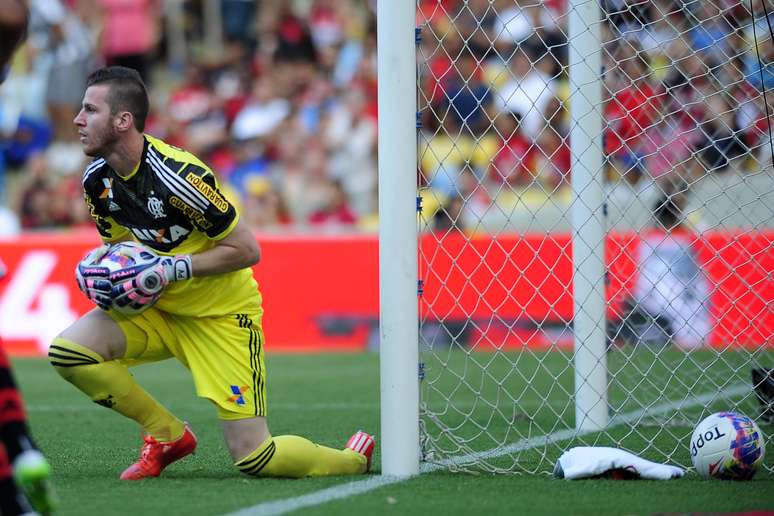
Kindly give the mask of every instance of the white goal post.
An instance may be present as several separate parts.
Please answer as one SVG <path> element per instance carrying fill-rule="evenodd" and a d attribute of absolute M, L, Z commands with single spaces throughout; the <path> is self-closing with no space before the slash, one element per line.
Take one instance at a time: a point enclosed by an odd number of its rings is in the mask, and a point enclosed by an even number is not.
<path fill-rule="evenodd" d="M 598 108 L 602 101 L 600 32 L 601 16 L 598 0 L 571 0 L 569 11 L 569 61 L 568 72 L 572 102 L 570 106 L 570 140 L 573 159 L 571 180 L 573 196 L 584 201 L 572 204 L 572 233 L 574 268 L 574 302 L 575 400 L 576 428 L 580 430 L 602 430 L 607 426 L 608 418 L 604 280 L 605 276 L 604 251 L 605 233 L 603 180 L 602 115 Z"/>
<path fill-rule="evenodd" d="M 690 467 L 687 442 L 694 425 L 712 411 L 739 411 L 757 420 L 770 444 L 774 424 L 774 366 L 774 178 L 770 120 L 774 105 L 774 53 L 773 12 L 741 0 L 395 0 L 378 2 L 380 322 L 381 442 L 382 474 L 404 476 L 417 474 L 422 463 L 434 468 L 501 473 L 548 473 L 563 450 L 576 445 L 617 446 L 654 460 Z"/>
<path fill-rule="evenodd" d="M 418 364 L 417 249 L 416 197 L 416 145 L 415 124 L 416 102 L 415 19 L 415 5 L 413 0 L 401 0 L 390 2 L 382 1 L 377 4 L 378 108 L 378 132 L 379 214 L 380 342 L 380 385 L 381 425 L 382 475 L 413 476 L 419 472 L 419 389 L 417 376 Z"/>

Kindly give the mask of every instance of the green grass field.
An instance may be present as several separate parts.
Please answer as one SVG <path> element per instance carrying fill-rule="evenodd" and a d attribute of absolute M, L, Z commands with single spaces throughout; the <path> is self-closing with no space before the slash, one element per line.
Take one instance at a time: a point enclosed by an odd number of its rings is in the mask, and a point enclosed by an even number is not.
<path fill-rule="evenodd" d="M 199 439 L 197 454 L 170 467 L 160 478 L 134 483 L 118 481 L 118 474 L 136 458 L 141 442 L 138 426 L 90 402 L 57 375 L 44 360 L 14 360 L 17 376 L 27 401 L 34 434 L 53 464 L 62 515 L 120 515 L 124 514 L 203 515 L 223 514 L 269 502 L 287 500 L 364 479 L 341 477 L 294 480 L 253 479 L 240 476 L 232 466 L 221 438 L 213 407 L 208 402 L 195 397 L 192 383 L 185 369 L 174 362 L 144 366 L 134 370 L 139 381 L 182 418 L 190 422 Z M 512 475 L 429 473 L 353 496 L 299 510 L 302 514 L 637 514 L 774 510 L 774 475 L 764 470 L 752 482 L 703 481 L 691 473 L 684 479 L 669 482 L 592 480 L 570 482 L 551 478 L 547 473 Z M 556 412 L 556 403 L 540 403 L 540 399 L 558 402 L 572 383 L 572 372 L 560 366 L 567 358 L 558 353 L 512 355 L 474 354 L 451 353 L 428 360 L 427 383 L 458 385 L 457 377 L 447 371 L 465 371 L 466 383 L 475 388 L 459 389 L 451 405 L 436 392 L 424 388 L 430 410 L 451 418 L 443 424 L 466 418 L 481 424 L 490 413 L 491 435 L 482 439 L 466 425 L 461 434 L 471 439 L 468 446 L 477 451 L 489 449 L 496 442 L 514 443 L 532 427 L 532 436 L 559 430 L 572 422 L 572 413 Z M 357 428 L 379 433 L 379 378 L 378 355 L 369 354 L 269 355 L 269 419 L 273 434 L 296 433 L 327 445 L 340 447 Z M 608 434 L 631 448 L 651 440 L 650 451 L 673 453 L 678 462 L 689 460 L 685 443 L 671 442 L 665 427 L 680 435 L 691 432 L 687 425 L 666 416 L 668 425 L 659 420 L 630 432 L 623 425 Z M 570 443 L 562 441 L 543 449 L 518 451 L 487 460 L 498 468 L 516 465 L 524 469 L 546 469 Z M 636 383 L 646 398 L 654 392 L 622 371 L 649 359 L 633 356 L 624 367 L 622 357 L 611 357 L 611 371 L 618 371 L 611 392 L 611 404 L 627 411 L 625 392 Z M 511 393 L 514 386 L 526 387 L 521 401 L 526 417 L 504 410 L 513 404 L 501 393 L 504 384 Z M 691 377 L 691 367 L 701 367 L 702 356 L 696 355 L 694 365 L 685 364 L 685 376 L 667 381 L 668 392 L 679 392 Z M 476 376 L 473 361 L 490 362 L 489 373 Z M 616 445 L 592 434 L 584 439 L 585 444 Z M 549 382 L 541 371 L 557 372 L 558 381 Z M 436 440 L 438 450 L 450 448 L 455 443 Z M 266 504 L 249 514 L 268 514 Z M 771 469 L 774 450 L 770 450 L 766 463 Z M 379 470 L 380 459 L 377 447 L 374 469 Z M 475 397 L 488 400 L 489 404 L 473 403 Z M 735 370 L 734 359 L 728 359 L 729 369 Z M 770 436 L 774 427 L 763 427 Z"/>
<path fill-rule="evenodd" d="M 425 427 L 430 437 L 429 447 L 438 460 L 492 449 L 495 453 L 482 464 L 485 470 L 495 472 L 514 470 L 532 474 L 549 471 L 568 444 L 565 440 L 507 453 L 501 448 L 528 438 L 570 432 L 576 427 L 574 405 L 567 403 L 573 394 L 574 377 L 571 352 L 464 353 L 459 350 L 446 348 L 423 354 L 426 372 L 422 398 L 426 403 L 427 420 Z M 612 425 L 608 432 L 589 434 L 573 441 L 573 445 L 615 446 L 640 451 L 650 460 L 690 466 L 691 462 L 686 444 L 705 407 L 712 413 L 733 409 L 754 416 L 759 410 L 759 403 L 750 390 L 750 363 L 771 364 L 774 354 L 757 351 L 754 357 L 747 351 L 717 353 L 713 351 L 703 350 L 687 354 L 677 350 L 627 347 L 608 353 L 609 386 L 609 404 L 612 412 L 638 423 Z"/>

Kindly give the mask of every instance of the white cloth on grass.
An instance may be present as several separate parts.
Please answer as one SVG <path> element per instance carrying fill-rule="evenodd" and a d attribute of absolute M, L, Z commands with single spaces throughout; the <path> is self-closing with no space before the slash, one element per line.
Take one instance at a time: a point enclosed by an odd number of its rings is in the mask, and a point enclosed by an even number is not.
<path fill-rule="evenodd" d="M 557 476 L 572 480 L 597 476 L 614 469 L 626 470 L 642 478 L 657 480 L 667 480 L 684 476 L 684 470 L 678 467 L 649 461 L 627 451 L 609 447 L 575 447 L 564 452 L 557 462 L 553 473 Z"/>

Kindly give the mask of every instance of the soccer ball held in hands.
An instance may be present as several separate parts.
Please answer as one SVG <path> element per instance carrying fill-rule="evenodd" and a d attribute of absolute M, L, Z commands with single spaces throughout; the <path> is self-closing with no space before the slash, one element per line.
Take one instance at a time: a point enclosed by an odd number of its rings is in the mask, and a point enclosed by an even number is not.
<path fill-rule="evenodd" d="M 161 257 L 139 243 L 133 242 L 121 242 L 114 244 L 106 245 L 92 251 L 81 261 L 76 271 L 79 287 L 90 299 L 103 309 L 113 309 L 126 315 L 132 315 L 140 313 L 154 304 L 161 295 L 167 282 L 157 269 Z"/>

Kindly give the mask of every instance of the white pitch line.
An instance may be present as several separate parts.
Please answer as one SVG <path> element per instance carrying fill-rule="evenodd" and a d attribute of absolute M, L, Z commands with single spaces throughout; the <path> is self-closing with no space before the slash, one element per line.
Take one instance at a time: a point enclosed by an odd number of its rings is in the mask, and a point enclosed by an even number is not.
<path fill-rule="evenodd" d="M 525 439 L 507 446 L 495 448 L 488 450 L 442 460 L 437 463 L 439 467 L 447 467 L 451 465 L 468 465 L 480 459 L 494 458 L 508 454 L 526 450 L 576 437 L 580 437 L 599 432 L 589 430 L 578 432 L 574 429 L 566 429 L 549 434 L 529 439 Z M 728 388 L 717 393 L 708 393 L 677 402 L 670 402 L 658 404 L 636 411 L 626 413 L 613 417 L 609 423 L 608 428 L 631 423 L 637 424 L 644 418 L 667 413 L 676 409 L 686 408 L 705 404 L 716 399 L 724 399 L 750 392 L 750 386 L 740 385 Z"/>
<path fill-rule="evenodd" d="M 279 515 L 302 508 L 315 506 L 361 494 L 392 484 L 401 482 L 410 477 L 382 476 L 374 476 L 369 479 L 346 483 L 297 497 L 267 502 L 230 513 L 226 516 Z"/>
<path fill-rule="evenodd" d="M 226 516 L 277 516 L 304 508 L 311 507 L 365 493 L 386 486 L 404 481 L 412 477 L 376 476 L 369 479 L 349 482 L 300 496 L 263 503 L 227 514 Z M 573 429 L 567 429 L 542 436 L 523 440 L 507 446 L 444 460 L 437 463 L 422 465 L 421 472 L 426 473 L 443 469 L 450 465 L 468 464 L 476 459 L 497 457 L 576 437 L 579 437 L 598 432 L 594 431 L 577 431 Z M 671 402 L 658 404 L 614 417 L 609 423 L 608 428 L 625 424 L 638 422 L 643 418 L 666 413 L 674 409 L 685 408 L 701 405 L 713 400 L 728 398 L 750 392 L 750 386 L 738 385 L 718 392 L 701 395 L 677 402 Z"/>

